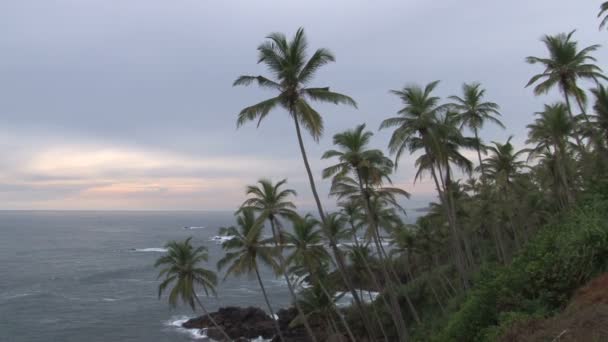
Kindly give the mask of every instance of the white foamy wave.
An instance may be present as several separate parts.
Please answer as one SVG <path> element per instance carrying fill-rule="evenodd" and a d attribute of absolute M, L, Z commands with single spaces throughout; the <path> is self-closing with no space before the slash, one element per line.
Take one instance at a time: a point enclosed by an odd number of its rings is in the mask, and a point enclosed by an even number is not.
<path fill-rule="evenodd" d="M 206 227 L 204 226 L 185 226 L 184 229 L 189 230 L 195 230 L 202 229 L 206 229 Z"/>
<path fill-rule="evenodd" d="M 102 301 L 107 302 L 113 302 L 118 301 L 118 299 L 112 298 L 102 298 Z"/>
<path fill-rule="evenodd" d="M 204 329 L 187 329 L 182 327 L 182 324 L 189 320 L 191 318 L 183 315 L 179 317 L 175 317 L 165 322 L 165 325 L 170 327 L 181 333 L 189 335 L 193 339 L 207 339 Z"/>
<path fill-rule="evenodd" d="M 342 296 L 338 302 L 335 304 L 339 307 L 346 307 L 351 306 L 351 305 L 353 301 L 353 297 L 351 293 L 349 292 L 344 292 L 343 291 Z M 379 293 L 377 292 L 370 292 L 364 291 L 363 295 L 361 298 L 362 302 L 366 303 L 370 303 L 378 297 Z"/>
<path fill-rule="evenodd" d="M 221 244 L 224 242 L 229 241 L 233 239 L 234 238 L 229 236 L 225 236 L 217 235 L 219 236 L 214 236 L 209 239 L 209 241 L 216 242 L 217 244 Z"/>
<path fill-rule="evenodd" d="M 150 248 L 132 249 L 136 252 L 154 252 L 163 253 L 167 252 L 167 249 L 165 248 L 161 248 L 155 247 L 157 248 Z"/>

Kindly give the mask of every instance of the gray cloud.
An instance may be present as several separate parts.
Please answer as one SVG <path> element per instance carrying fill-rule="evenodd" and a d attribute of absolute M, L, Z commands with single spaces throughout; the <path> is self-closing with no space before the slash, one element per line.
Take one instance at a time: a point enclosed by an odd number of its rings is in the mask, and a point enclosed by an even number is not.
<path fill-rule="evenodd" d="M 330 47 L 338 61 L 322 70 L 315 82 L 352 95 L 359 103 L 359 110 L 320 105 L 326 121 L 326 135 L 317 146 L 308 138 L 307 144 L 317 175 L 326 163 L 318 160 L 322 152 L 330 147 L 332 134 L 365 121 L 375 131 L 382 119 L 398 111 L 401 103 L 387 92 L 412 82 L 424 83 L 441 78 L 440 95 L 445 96 L 458 92 L 463 81 L 481 81 L 488 90 L 488 97 L 502 105 L 507 131 L 488 126 L 481 136 L 489 140 L 504 140 L 513 133 L 517 142 L 525 141 L 525 126 L 543 103 L 557 98 L 555 94 L 537 99 L 523 85 L 538 68 L 524 64 L 524 56 L 545 54 L 539 41 L 540 35 L 579 29 L 576 35 L 583 45 L 604 42 L 607 32 L 598 32 L 595 16 L 600 1 L 543 0 L 498 2 L 477 0 L 413 1 L 270 1 L 135 0 L 131 1 L 8 0 L 0 3 L 0 52 L 0 131 L 10 138 L 0 138 L 0 168 L 14 170 L 2 180 L 8 186 L 15 186 L 11 194 L 19 193 L 19 206 L 25 208 L 45 197 L 59 198 L 73 193 L 68 189 L 45 190 L 45 194 L 18 189 L 18 182 L 73 181 L 72 176 L 21 171 L 30 156 L 54 146 L 108 145 L 127 150 L 155 151 L 195 159 L 224 158 L 280 159 L 273 167 L 236 170 L 159 167 L 135 170 L 116 166 L 95 176 L 115 181 L 171 178 L 238 179 L 240 187 L 261 177 L 288 178 L 300 191 L 302 204 L 310 201 L 292 126 L 283 111 L 273 112 L 258 130 L 253 124 L 236 131 L 235 116 L 240 108 L 271 95 L 262 90 L 230 87 L 233 80 L 241 73 L 264 73 L 263 67 L 256 64 L 256 47 L 270 31 L 294 32 L 298 26 L 306 27 L 311 47 Z M 396 181 L 411 186 L 413 157 L 402 160 Z M 389 132 L 376 133 L 374 146 L 385 147 Z M 408 189 L 428 201 L 429 187 L 419 186 Z M 183 194 L 179 204 L 199 208 L 195 198 Z M 221 205 L 225 208 L 234 208 L 236 195 Z M 96 185 L 96 179 L 89 174 L 79 180 Z M 606 52 L 603 48 L 597 55 L 602 66 Z M 327 193 L 327 182 L 320 187 Z M 102 200 L 89 202 L 99 206 Z"/>

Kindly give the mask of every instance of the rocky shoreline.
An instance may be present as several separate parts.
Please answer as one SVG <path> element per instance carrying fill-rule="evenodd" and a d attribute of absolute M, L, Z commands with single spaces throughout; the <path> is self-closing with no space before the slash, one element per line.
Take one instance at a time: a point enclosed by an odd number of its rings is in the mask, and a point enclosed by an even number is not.
<path fill-rule="evenodd" d="M 245 308 L 237 307 L 222 307 L 218 311 L 210 313 L 212 317 L 225 331 L 234 341 L 246 342 L 260 337 L 266 340 L 277 341 L 281 341 L 276 335 L 273 319 L 266 312 L 256 307 L 249 307 Z M 304 328 L 300 326 L 294 327 L 289 326 L 290 322 L 297 316 L 297 312 L 295 308 L 281 309 L 277 311 L 279 325 L 286 342 L 309 342 L 310 340 Z M 214 327 L 207 315 L 203 315 L 189 320 L 183 323 L 182 327 L 188 329 L 206 329 L 206 335 L 211 339 L 217 341 L 222 341 L 223 336 L 218 329 Z M 328 338 L 319 326 L 312 319 L 311 323 L 312 327 L 318 334 L 318 338 L 324 341 L 329 340 L 340 341 L 339 337 Z"/>

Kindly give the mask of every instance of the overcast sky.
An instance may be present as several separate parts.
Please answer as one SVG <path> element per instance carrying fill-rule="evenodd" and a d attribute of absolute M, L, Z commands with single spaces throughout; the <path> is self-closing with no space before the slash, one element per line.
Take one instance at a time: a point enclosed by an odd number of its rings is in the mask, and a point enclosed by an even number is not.
<path fill-rule="evenodd" d="M 575 37 L 583 45 L 608 42 L 608 32 L 597 30 L 599 0 L 518 0 L 504 1 L 470 0 L 331 1 L 323 0 L 293 1 L 121 0 L 5 0 L 0 2 L 0 209 L 157 209 L 232 210 L 244 200 L 244 187 L 264 176 L 275 180 L 286 178 L 299 193 L 297 203 L 304 209 L 313 207 L 293 128 L 284 111 L 274 111 L 258 130 L 252 123 L 236 130 L 235 119 L 240 108 L 271 96 L 269 92 L 252 87 L 234 88 L 230 85 L 238 75 L 266 73 L 257 62 L 256 48 L 269 32 L 280 31 L 291 36 L 300 25 L 305 28 L 311 49 L 327 47 L 337 56 L 337 62 L 321 69 L 312 85 L 329 87 L 352 96 L 359 103 L 359 109 L 324 105 L 317 107 L 325 117 L 326 133 L 318 145 L 308 138 L 306 142 L 316 177 L 327 163 L 319 160 L 321 153 L 331 147 L 331 135 L 364 122 L 376 132 L 380 122 L 400 109 L 400 101 L 387 92 L 410 83 L 425 84 L 434 80 L 442 80 L 437 93 L 442 96 L 458 93 L 462 82 L 480 81 L 487 90 L 488 99 L 501 104 L 506 131 L 489 126 L 482 133 L 483 139 L 503 141 L 512 134 L 517 145 L 523 146 L 527 126 L 544 102 L 555 101 L 556 94 L 536 98 L 524 86 L 531 75 L 541 70 L 524 62 L 527 55 L 545 56 L 540 36 L 578 29 Z M 418 207 L 432 199 L 433 190 L 428 181 L 413 184 L 413 157 L 404 155 L 394 180 L 414 195 L 407 207 Z M 375 134 L 373 147 L 385 148 L 389 132 Z M 596 55 L 602 68 L 608 59 L 608 50 L 602 48 Z M 331 209 L 326 182 L 320 183 L 324 200 Z"/>

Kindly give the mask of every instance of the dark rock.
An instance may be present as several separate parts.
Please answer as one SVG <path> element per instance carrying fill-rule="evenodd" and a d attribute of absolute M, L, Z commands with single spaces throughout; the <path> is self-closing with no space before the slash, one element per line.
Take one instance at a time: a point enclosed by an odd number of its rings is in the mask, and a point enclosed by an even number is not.
<path fill-rule="evenodd" d="M 274 326 L 272 319 L 263 310 L 253 307 L 244 308 L 234 307 L 221 308 L 216 312 L 210 313 L 211 316 L 224 331 L 233 339 L 244 338 L 251 339 L 261 336 L 266 339 L 272 338 L 275 334 Z M 208 316 L 204 315 L 187 321 L 182 326 L 188 329 L 200 329 L 207 328 L 207 336 L 215 340 L 222 340 L 223 337 L 219 329 L 215 328 Z"/>

